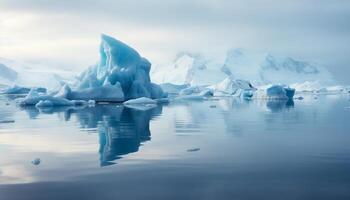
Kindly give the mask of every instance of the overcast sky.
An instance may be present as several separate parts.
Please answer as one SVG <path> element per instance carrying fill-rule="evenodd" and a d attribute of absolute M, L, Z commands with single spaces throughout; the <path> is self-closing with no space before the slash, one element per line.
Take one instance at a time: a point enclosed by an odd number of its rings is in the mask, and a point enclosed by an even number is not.
<path fill-rule="evenodd" d="M 179 51 L 183 50 L 201 52 L 215 56 L 224 56 L 228 48 L 236 47 L 294 57 L 300 59 L 324 63 L 340 82 L 349 84 L 350 63 L 350 0 L 231 0 L 137 0 L 21 0 L 0 0 L 0 57 L 47 63 L 51 66 L 58 66 L 80 70 L 98 61 L 98 47 L 100 34 L 105 33 L 118 38 L 136 49 L 154 64 L 161 63 L 171 59 Z"/>

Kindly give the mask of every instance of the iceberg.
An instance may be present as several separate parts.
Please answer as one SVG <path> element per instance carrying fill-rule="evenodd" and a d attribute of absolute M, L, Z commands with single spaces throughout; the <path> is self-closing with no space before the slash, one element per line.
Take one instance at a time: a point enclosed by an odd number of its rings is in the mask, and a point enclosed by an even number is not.
<path fill-rule="evenodd" d="M 211 88 L 214 92 L 214 95 L 217 96 L 223 95 L 224 96 L 231 95 L 229 96 L 245 97 L 249 97 L 249 98 L 253 96 L 254 91 L 256 91 L 256 88 L 252 86 L 252 85 L 249 81 L 238 79 L 236 79 L 231 75 L 218 84 L 213 85 L 207 88 Z"/>
<path fill-rule="evenodd" d="M 296 89 L 281 85 L 274 85 L 270 86 L 266 89 L 260 89 L 256 94 L 256 98 L 262 99 L 279 100 L 292 100 L 294 96 L 295 92 L 295 90 Z"/>
<path fill-rule="evenodd" d="M 145 97 L 155 99 L 167 97 L 167 94 L 163 91 L 159 85 L 152 83 L 149 75 L 151 67 L 151 63 L 145 58 L 141 57 L 139 53 L 135 50 L 122 42 L 104 34 L 101 35 L 100 54 L 100 59 L 99 63 L 89 68 L 83 72 L 79 78 L 77 93 L 70 98 L 77 98 L 81 99 L 85 95 L 85 99 L 89 99 L 98 100 L 94 95 L 99 91 L 103 89 L 107 90 L 107 93 L 112 92 L 115 96 L 111 95 L 112 98 L 106 98 L 109 100 L 116 101 L 120 101 Z"/>
<path fill-rule="evenodd" d="M 100 48 L 100 60 L 98 64 L 90 67 L 82 73 L 75 84 L 71 87 L 65 83 L 59 90 L 48 95 L 39 95 L 37 89 L 32 89 L 26 97 L 20 101 L 19 105 L 35 105 L 38 107 L 63 106 L 68 106 L 85 105 L 89 102 L 122 102 L 126 100 L 135 99 L 143 97 L 147 99 L 161 99 L 167 97 L 167 93 L 163 92 L 162 88 L 158 85 L 151 82 L 149 75 L 151 64 L 148 60 L 140 56 L 139 53 L 127 45 L 109 36 L 102 34 Z"/>
<path fill-rule="evenodd" d="M 66 99 L 61 97 L 57 97 L 49 95 L 42 95 L 33 89 L 32 89 L 26 97 L 22 99 L 19 99 L 19 105 L 22 106 L 36 106 L 40 107 L 55 106 L 74 106 L 74 103 Z"/>

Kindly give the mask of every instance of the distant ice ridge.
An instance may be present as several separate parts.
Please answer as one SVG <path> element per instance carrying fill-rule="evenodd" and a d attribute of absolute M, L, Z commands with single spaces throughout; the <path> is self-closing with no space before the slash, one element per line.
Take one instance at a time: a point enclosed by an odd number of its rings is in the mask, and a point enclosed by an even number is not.
<path fill-rule="evenodd" d="M 16 61 L 4 58 L 0 58 L 0 85 L 4 85 L 8 87 L 11 87 L 15 85 L 28 88 L 35 87 L 40 87 L 49 89 L 55 89 L 60 87 L 63 82 L 68 82 L 73 79 L 73 73 L 65 71 L 59 70 L 55 70 L 45 65 L 26 62 Z"/>
<path fill-rule="evenodd" d="M 17 72 L 12 69 L 8 67 L 4 64 L 0 63 L 0 83 L 4 85 L 8 85 L 12 83 L 12 82 L 16 80 L 18 75 Z"/>
<path fill-rule="evenodd" d="M 102 34 L 101 36 L 100 53 L 100 59 L 99 63 L 90 67 L 79 76 L 77 82 L 71 86 L 67 84 L 61 87 L 61 89 L 48 95 L 39 95 L 33 89 L 25 98 L 20 101 L 20 105 L 35 105 L 38 107 L 61 106 L 68 106 L 80 104 L 83 104 L 90 100 L 99 101 L 118 102 L 122 102 L 127 100 L 140 98 L 142 97 L 154 99 L 161 99 L 167 97 L 167 94 L 162 90 L 160 86 L 151 82 L 149 75 L 151 64 L 148 60 L 140 56 L 139 53 L 127 45 L 109 36 Z"/>
<path fill-rule="evenodd" d="M 215 63 L 210 61 L 206 59 L 201 55 L 187 52 L 180 52 L 176 57 L 173 63 L 163 66 L 157 66 L 152 70 L 151 74 L 152 78 L 156 83 L 160 84 L 169 83 L 177 85 L 190 85 L 194 86 L 211 85 L 223 80 L 227 76 L 220 71 L 220 64 Z"/>
<path fill-rule="evenodd" d="M 197 86 L 208 86 L 213 90 L 236 95 L 247 89 L 237 86 L 236 82 L 248 82 L 255 88 L 267 88 L 263 86 L 280 85 L 288 85 L 292 88 L 296 88 L 296 92 L 301 92 L 330 93 L 342 93 L 347 91 L 345 87 L 337 85 L 331 73 L 324 67 L 316 63 L 308 62 L 295 59 L 290 57 L 271 55 L 271 54 L 251 52 L 241 49 L 232 49 L 227 52 L 226 59 L 222 62 L 212 61 L 199 54 L 187 53 L 180 53 L 176 58 L 174 63 L 161 67 L 159 66 L 152 71 L 152 76 L 157 83 L 161 83 L 161 86 L 166 90 L 179 92 L 178 88 Z M 237 89 L 237 92 L 229 91 Z M 216 95 L 220 92 L 214 92 Z M 253 92 L 249 91 L 247 94 Z"/>
<path fill-rule="evenodd" d="M 224 66 L 224 67 L 229 69 L 236 76 L 244 79 L 248 79 L 254 82 L 259 82 L 267 84 L 285 84 L 289 85 L 295 83 L 302 83 L 307 81 L 311 82 L 318 81 L 322 84 L 326 85 L 335 84 L 335 80 L 329 71 L 324 67 L 316 63 L 302 61 L 289 57 L 261 53 L 251 52 L 241 49 L 232 49 L 228 51 Z"/>

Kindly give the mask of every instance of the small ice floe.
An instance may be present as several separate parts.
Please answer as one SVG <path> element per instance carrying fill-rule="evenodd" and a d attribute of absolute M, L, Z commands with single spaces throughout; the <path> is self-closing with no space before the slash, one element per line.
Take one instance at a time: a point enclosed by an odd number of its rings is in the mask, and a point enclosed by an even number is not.
<path fill-rule="evenodd" d="M 200 150 L 200 148 L 191 148 L 193 149 L 188 149 L 187 152 L 195 152 Z"/>
<path fill-rule="evenodd" d="M 140 97 L 142 98 L 132 99 L 127 101 L 123 103 L 125 106 L 131 108 L 139 110 L 148 110 L 153 108 L 157 106 L 157 101 L 149 98 L 144 97 Z"/>
<path fill-rule="evenodd" d="M 14 123 L 16 121 L 14 120 L 4 120 L 0 121 L 0 123 Z"/>
<path fill-rule="evenodd" d="M 139 104 L 157 104 L 157 101 L 154 100 L 146 97 L 140 97 L 142 98 L 133 99 L 126 101 L 122 104 L 126 105 Z"/>
<path fill-rule="evenodd" d="M 300 100 L 302 100 L 305 99 L 301 96 L 300 96 L 294 99 Z"/>
<path fill-rule="evenodd" d="M 350 111 L 350 105 L 349 107 L 345 107 L 345 109 L 349 109 Z"/>
<path fill-rule="evenodd" d="M 36 88 L 31 88 L 23 87 L 15 85 L 12 87 L 10 87 L 6 89 L 3 93 L 6 94 L 27 94 L 31 91 L 29 90 L 35 90 L 36 92 L 45 94 L 47 91 L 47 89 L 45 88 L 40 87 Z"/>
<path fill-rule="evenodd" d="M 36 166 L 40 164 L 41 163 L 41 159 L 40 158 L 36 158 L 30 162 L 32 163 L 32 164 Z"/>
<path fill-rule="evenodd" d="M 94 100 L 88 100 L 87 104 L 88 104 L 89 107 L 94 107 L 96 103 L 96 101 Z"/>

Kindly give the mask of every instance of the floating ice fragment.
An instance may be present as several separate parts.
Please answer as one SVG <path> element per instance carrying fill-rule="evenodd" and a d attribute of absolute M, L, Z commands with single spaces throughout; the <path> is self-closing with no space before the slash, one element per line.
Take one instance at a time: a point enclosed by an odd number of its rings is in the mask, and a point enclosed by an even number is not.
<path fill-rule="evenodd" d="M 193 149 L 188 149 L 187 152 L 195 152 L 200 150 L 200 148 L 191 148 Z"/>
<path fill-rule="evenodd" d="M 41 159 L 40 158 L 36 158 L 30 162 L 32 163 L 32 164 L 36 166 L 40 164 L 41 163 Z"/>
<path fill-rule="evenodd" d="M 144 97 L 140 97 L 142 98 L 132 99 L 127 101 L 123 103 L 124 105 L 137 104 L 157 104 L 157 101 L 154 100 L 149 98 Z"/>
<path fill-rule="evenodd" d="M 14 123 L 16 121 L 14 120 L 4 120 L 0 121 L 0 123 Z"/>
<path fill-rule="evenodd" d="M 24 87 L 19 86 L 15 85 L 12 87 L 10 87 L 4 90 L 3 93 L 6 94 L 28 94 L 30 92 L 31 88 Z M 39 93 L 45 93 L 47 92 L 46 88 L 40 87 L 36 88 L 32 88 L 34 90 Z"/>

